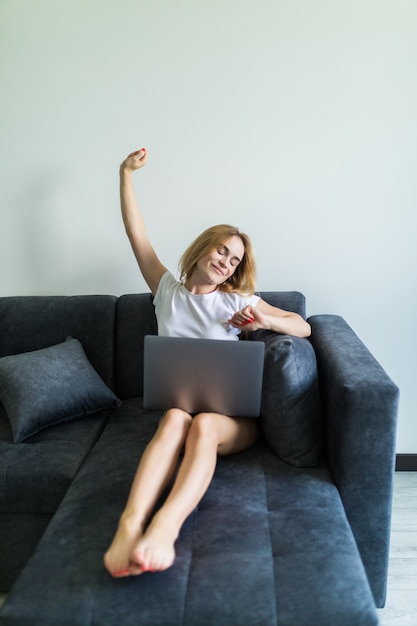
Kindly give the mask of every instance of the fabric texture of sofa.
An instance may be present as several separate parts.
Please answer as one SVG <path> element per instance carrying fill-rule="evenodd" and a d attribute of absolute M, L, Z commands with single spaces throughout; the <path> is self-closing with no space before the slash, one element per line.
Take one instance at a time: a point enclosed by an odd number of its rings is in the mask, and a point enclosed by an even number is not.
<path fill-rule="evenodd" d="M 378 623 L 375 608 L 385 604 L 394 462 L 398 389 L 341 316 L 323 315 L 310 317 L 312 338 L 304 340 L 259 331 L 247 339 L 263 340 L 266 345 L 260 440 L 255 446 L 239 454 L 219 458 L 215 476 L 203 500 L 187 520 L 176 544 L 177 560 L 168 571 L 114 580 L 103 567 L 102 556 L 111 541 L 141 454 L 156 429 L 160 413 L 142 408 L 143 336 L 157 332 L 153 306 L 148 293 L 122 296 L 38 296 L 0 298 L 0 532 L 0 589 L 10 591 L 0 614 L 0 625 L 109 626 L 117 625 L 316 626 L 364 626 Z M 34 384 L 33 397 L 45 399 L 64 374 L 69 377 L 62 386 L 62 404 L 25 431 L 28 401 L 20 387 L 19 374 L 31 368 L 39 373 L 39 391 Z M 299 292 L 265 292 L 260 295 L 271 304 L 305 315 L 305 299 Z M 24 401 L 18 429 L 13 424 L 12 411 L 17 411 L 15 397 L 21 392 Z M 43 351 L 56 346 L 64 362 L 58 369 Z"/>

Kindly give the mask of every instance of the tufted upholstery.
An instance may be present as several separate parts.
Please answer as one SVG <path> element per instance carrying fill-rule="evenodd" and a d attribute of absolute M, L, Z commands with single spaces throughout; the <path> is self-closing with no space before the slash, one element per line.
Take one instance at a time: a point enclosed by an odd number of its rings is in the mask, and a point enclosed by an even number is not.
<path fill-rule="evenodd" d="M 0 356 L 51 345 L 71 335 L 80 339 L 99 374 L 124 402 L 114 412 L 50 428 L 22 444 L 12 444 L 6 417 L 0 408 L 0 583 L 6 588 L 17 579 L 0 614 L 1 626 L 38 624 L 68 626 L 190 625 L 243 626 L 361 626 L 378 624 L 374 605 L 383 606 L 385 597 L 398 389 L 341 317 L 323 315 L 309 319 L 314 330 L 311 340 L 317 359 L 325 441 L 324 457 L 319 467 L 297 469 L 280 460 L 264 438 L 246 452 L 219 459 L 214 479 L 201 503 L 186 522 L 176 544 L 177 556 L 174 566 L 165 572 L 128 579 L 112 579 L 102 565 L 102 556 L 112 538 L 139 459 L 157 424 L 160 414 L 142 410 L 143 336 L 157 331 L 149 293 L 117 297 L 107 296 L 80 296 L 73 298 L 0 298 Z M 263 292 L 261 296 L 276 306 L 305 314 L 305 298 L 297 292 Z"/>

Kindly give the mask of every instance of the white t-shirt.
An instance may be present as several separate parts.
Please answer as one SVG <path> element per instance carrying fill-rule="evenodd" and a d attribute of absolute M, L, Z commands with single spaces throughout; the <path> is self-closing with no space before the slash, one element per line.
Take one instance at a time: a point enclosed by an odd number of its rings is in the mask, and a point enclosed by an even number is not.
<path fill-rule="evenodd" d="M 164 336 L 237 340 L 240 330 L 232 327 L 228 321 L 234 313 L 249 305 L 256 306 L 260 298 L 256 295 L 248 296 L 243 296 L 236 293 L 229 293 L 216 290 L 208 294 L 198 295 L 189 292 L 183 284 L 177 281 L 168 270 L 161 279 L 156 292 L 154 300 L 155 311 L 158 324 L 158 334 Z"/>

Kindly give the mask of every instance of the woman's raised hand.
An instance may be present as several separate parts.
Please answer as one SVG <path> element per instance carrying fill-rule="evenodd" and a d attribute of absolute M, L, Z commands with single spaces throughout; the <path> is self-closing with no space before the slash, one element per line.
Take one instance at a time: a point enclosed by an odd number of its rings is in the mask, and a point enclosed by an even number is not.
<path fill-rule="evenodd" d="M 126 170 L 133 171 L 145 166 L 147 159 L 148 154 L 146 148 L 141 149 L 133 152 L 129 154 L 127 158 L 123 161 L 120 167 Z"/>

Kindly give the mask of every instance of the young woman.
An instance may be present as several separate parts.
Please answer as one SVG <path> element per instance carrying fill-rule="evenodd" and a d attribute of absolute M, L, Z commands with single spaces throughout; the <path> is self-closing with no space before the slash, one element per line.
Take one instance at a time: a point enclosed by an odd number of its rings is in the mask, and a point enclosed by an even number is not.
<path fill-rule="evenodd" d="M 310 336 L 310 326 L 301 316 L 271 306 L 254 294 L 255 267 L 250 239 L 236 228 L 226 225 L 215 226 L 202 233 L 185 252 L 181 260 L 181 275 L 179 283 L 158 258 L 147 236 L 143 219 L 135 198 L 131 174 L 146 164 L 148 152 L 144 148 L 130 154 L 120 166 L 120 193 L 122 214 L 127 234 L 143 276 L 153 294 L 159 335 L 198 337 L 236 340 L 242 328 L 251 331 L 262 328 L 301 337 Z M 112 576 L 118 577 L 141 574 L 146 571 L 161 571 L 171 567 L 175 558 L 175 543 L 183 523 L 205 494 L 215 471 L 217 456 L 236 453 L 253 445 L 257 438 L 257 421 L 250 418 L 240 418 L 210 413 L 201 413 L 194 416 L 174 407 L 162 416 L 157 430 L 141 458 L 125 509 L 121 516 L 115 536 L 104 558 L 105 566 Z M 174 484 L 165 502 L 150 521 L 150 516 L 160 496 L 173 477 L 182 451 L 183 455 Z"/>

